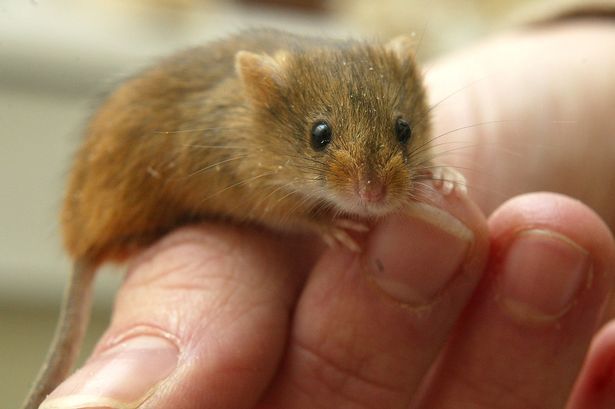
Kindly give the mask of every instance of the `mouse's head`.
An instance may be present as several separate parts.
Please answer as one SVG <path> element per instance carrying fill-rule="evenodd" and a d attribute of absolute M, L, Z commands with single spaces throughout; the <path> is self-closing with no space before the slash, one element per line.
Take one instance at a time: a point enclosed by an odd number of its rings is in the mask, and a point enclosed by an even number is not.
<path fill-rule="evenodd" d="M 248 99 L 254 110 L 253 125 L 264 138 L 259 138 L 260 150 L 270 152 L 266 166 L 277 169 L 274 183 L 299 191 L 307 197 L 333 205 L 338 211 L 365 216 L 380 216 L 398 208 L 415 192 L 421 166 L 427 166 L 429 129 L 428 109 L 421 79 L 414 62 L 411 40 L 401 37 L 384 44 L 373 44 L 350 41 L 298 47 L 280 51 L 272 55 L 257 54 L 241 51 L 236 55 L 236 67 Z"/>

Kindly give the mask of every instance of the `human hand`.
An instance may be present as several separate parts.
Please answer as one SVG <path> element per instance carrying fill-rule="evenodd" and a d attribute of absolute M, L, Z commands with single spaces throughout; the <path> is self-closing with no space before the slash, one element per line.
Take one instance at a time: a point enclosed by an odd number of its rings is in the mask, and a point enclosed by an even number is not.
<path fill-rule="evenodd" d="M 457 218 L 440 213 L 428 222 L 401 216 L 375 228 L 364 245 L 367 252 L 360 257 L 343 249 L 329 249 L 311 269 L 315 257 L 309 255 L 313 242 L 302 245 L 251 230 L 211 225 L 201 228 L 189 228 L 169 236 L 135 261 L 118 296 L 111 327 L 101 341 L 88 365 L 53 394 L 46 407 L 89 407 L 93 406 L 135 407 L 145 395 L 151 395 L 143 407 L 212 407 L 229 408 L 252 407 L 267 394 L 270 407 L 289 407 L 286 400 L 310 398 L 299 391 L 298 380 L 311 378 L 322 387 L 320 400 L 336 396 L 325 388 L 341 376 L 323 357 L 344 367 L 371 361 L 357 376 L 375 381 L 368 392 L 383 397 L 392 391 L 380 390 L 374 385 L 401 382 L 401 377 L 410 381 L 406 388 L 414 388 L 440 348 L 482 272 L 487 250 L 486 228 L 480 212 L 468 202 L 452 197 L 446 203 L 435 194 L 433 200 Z M 413 312 L 439 293 L 446 284 L 448 296 L 431 308 L 429 315 Z M 304 379 L 303 372 L 317 370 L 333 371 L 322 380 L 316 373 Z M 56 399 L 58 395 L 78 392 L 80 396 Z M 449 233 L 435 227 L 433 223 L 445 223 Z M 423 267 L 428 264 L 430 275 L 425 278 Z M 401 270 L 406 265 L 417 266 L 411 271 Z M 90 397 L 102 394 L 109 400 Z M 164 379 L 154 391 L 149 388 Z M 422 238 L 415 243 L 412 234 Z M 398 397 L 396 393 L 382 402 Z M 343 394 L 332 402 L 345 399 Z"/>
<path fill-rule="evenodd" d="M 577 377 L 578 381 L 569 409 L 612 407 L 614 403 L 608 377 L 614 366 L 615 332 L 612 325 L 597 338 L 582 376 L 578 371 L 596 328 L 602 323 L 601 311 L 611 290 L 615 262 L 612 238 L 599 218 L 578 202 L 552 195 L 532 195 L 514 199 L 492 215 L 489 224 L 493 258 L 484 271 L 487 237 L 483 220 L 470 203 L 448 199 L 439 205 L 464 223 L 474 236 L 468 253 L 462 252 L 464 239 L 442 233 L 424 220 L 398 216 L 381 222 L 369 235 L 363 257 L 329 249 L 317 260 L 310 247 L 273 238 L 263 234 L 210 225 L 203 229 L 188 229 L 168 237 L 136 261 L 118 298 L 113 323 L 85 368 L 58 389 L 46 407 L 85 407 L 81 406 L 50 406 L 59 395 L 64 402 L 90 398 L 92 406 L 135 407 L 144 399 L 141 407 L 206 408 L 297 408 L 330 407 L 495 408 L 500 409 L 525 407 L 562 408 Z M 379 263 L 385 272 L 402 278 L 409 288 L 376 281 Z M 431 280 L 447 274 L 455 275 L 441 290 Z M 101 395 L 115 400 L 102 402 Z"/>
<path fill-rule="evenodd" d="M 315 259 L 300 242 L 292 243 L 257 231 L 212 225 L 182 229 L 161 241 L 135 261 L 117 298 L 113 321 L 86 365 L 51 395 L 43 408 L 111 407 L 118 408 L 361 408 L 562 408 L 572 387 L 610 291 L 615 271 L 615 247 L 606 227 L 594 213 L 576 201 L 550 194 L 535 194 L 518 198 L 501 207 L 489 220 L 492 256 L 485 271 L 488 235 L 481 215 L 469 202 L 451 197 L 437 203 L 451 215 L 430 212 L 412 216 L 394 216 L 376 225 L 364 244 L 366 253 L 359 255 L 340 249 L 329 249 Z M 615 403 L 608 383 L 595 388 L 613 366 L 613 361 L 599 361 L 615 347 L 615 331 L 612 327 L 602 338 L 590 361 L 571 409 L 611 407 Z M 604 406 L 586 406 L 588 400 L 609 399 Z"/>
<path fill-rule="evenodd" d="M 435 119 L 435 134 L 442 151 L 451 151 L 450 155 L 443 154 L 441 159 L 448 165 L 460 167 L 467 177 L 470 194 L 485 212 L 490 213 L 510 197 L 528 191 L 547 190 L 565 193 L 586 203 L 605 220 L 611 231 L 615 230 L 615 208 L 612 204 L 615 191 L 615 146 L 612 142 L 615 129 L 612 119 L 615 85 L 612 74 L 615 70 L 615 27 L 611 21 L 580 20 L 505 35 L 443 59 L 426 71 Z M 615 320 L 594 339 L 594 345 L 569 407 L 592 408 L 615 407 L 613 360 L 615 353 Z M 615 319 L 615 302 L 605 312 L 606 319 Z M 600 387 L 611 390 L 609 399 L 596 392 Z M 549 204 L 536 201 L 537 208 Z"/>
<path fill-rule="evenodd" d="M 492 39 L 439 61 L 426 69 L 426 79 L 433 108 L 435 143 L 443 151 L 451 151 L 438 157 L 441 162 L 458 167 L 467 178 L 470 195 L 488 215 L 510 197 L 529 192 L 541 190 L 559 192 L 581 200 L 597 212 L 615 232 L 615 142 L 615 124 L 613 120 L 615 93 L 615 25 L 612 21 L 593 21 L 589 20 L 557 24 L 534 30 L 521 30 Z"/>

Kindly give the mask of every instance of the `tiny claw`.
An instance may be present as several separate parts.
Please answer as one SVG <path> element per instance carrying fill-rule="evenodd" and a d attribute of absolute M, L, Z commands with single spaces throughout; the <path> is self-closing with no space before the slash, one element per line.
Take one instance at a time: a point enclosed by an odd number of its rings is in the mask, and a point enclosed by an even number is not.
<path fill-rule="evenodd" d="M 328 232 L 324 232 L 320 234 L 322 239 L 328 247 L 333 248 L 336 246 L 336 241 L 332 234 L 331 234 Z"/>
<path fill-rule="evenodd" d="M 455 187 L 455 193 L 457 197 L 462 197 L 467 195 L 468 191 L 467 192 L 467 187 L 464 182 L 464 184 L 456 184 Z"/>
<path fill-rule="evenodd" d="M 361 247 L 344 228 L 351 228 L 355 230 L 362 229 L 359 231 L 366 231 L 366 226 L 358 222 L 346 223 L 344 221 L 344 227 L 340 226 L 337 219 L 332 224 L 323 225 L 319 225 L 318 230 L 322 239 L 329 247 L 333 248 L 340 245 L 348 249 L 353 252 L 361 252 Z"/>
<path fill-rule="evenodd" d="M 443 180 L 442 188 L 441 188 L 444 195 L 449 195 L 455 188 L 455 183 L 449 180 L 445 180 L 444 182 Z"/>
<path fill-rule="evenodd" d="M 333 229 L 332 233 L 338 243 L 344 246 L 353 252 L 360 253 L 361 249 L 357 242 L 345 231 L 341 229 Z"/>
<path fill-rule="evenodd" d="M 358 232 L 368 232 L 370 229 L 366 224 L 356 221 L 349 219 L 336 219 L 334 222 L 336 226 L 337 226 L 344 229 L 352 230 Z"/>
<path fill-rule="evenodd" d="M 433 183 L 436 188 L 442 191 L 443 195 L 449 195 L 454 192 L 457 197 L 459 197 L 467 194 L 466 180 L 464 176 L 456 170 L 448 167 L 437 167 L 431 171 Z"/>

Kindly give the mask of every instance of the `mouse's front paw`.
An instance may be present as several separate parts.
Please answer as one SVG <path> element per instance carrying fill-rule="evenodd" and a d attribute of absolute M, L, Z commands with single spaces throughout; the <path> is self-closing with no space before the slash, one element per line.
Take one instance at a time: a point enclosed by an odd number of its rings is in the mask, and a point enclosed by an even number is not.
<path fill-rule="evenodd" d="M 363 223 L 349 219 L 342 219 L 340 218 L 328 223 L 319 224 L 318 231 L 324 242 L 331 247 L 341 245 L 354 252 L 360 252 L 361 248 L 354 238 L 348 233 L 348 230 L 359 232 L 365 232 L 369 231 L 369 227 Z"/>
<path fill-rule="evenodd" d="M 448 195 L 454 192 L 457 194 L 465 195 L 467 194 L 466 179 L 460 172 L 452 168 L 444 166 L 437 166 L 430 170 L 430 175 L 435 187 L 442 191 L 443 195 Z"/>

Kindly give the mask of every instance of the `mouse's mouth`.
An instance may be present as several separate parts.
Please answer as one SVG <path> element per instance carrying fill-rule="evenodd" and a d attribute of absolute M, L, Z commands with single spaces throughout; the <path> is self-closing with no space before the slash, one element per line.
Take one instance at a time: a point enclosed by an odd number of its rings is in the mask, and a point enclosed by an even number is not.
<path fill-rule="evenodd" d="M 402 205 L 394 200 L 389 188 L 387 184 L 372 180 L 368 180 L 364 183 L 355 183 L 353 188 L 341 194 L 336 195 L 335 202 L 344 212 L 364 217 L 381 217 L 398 209 Z"/>
<path fill-rule="evenodd" d="M 363 217 L 376 218 L 384 216 L 398 209 L 400 205 L 388 202 L 378 203 L 367 202 L 356 200 L 340 200 L 339 205 L 345 212 Z"/>

